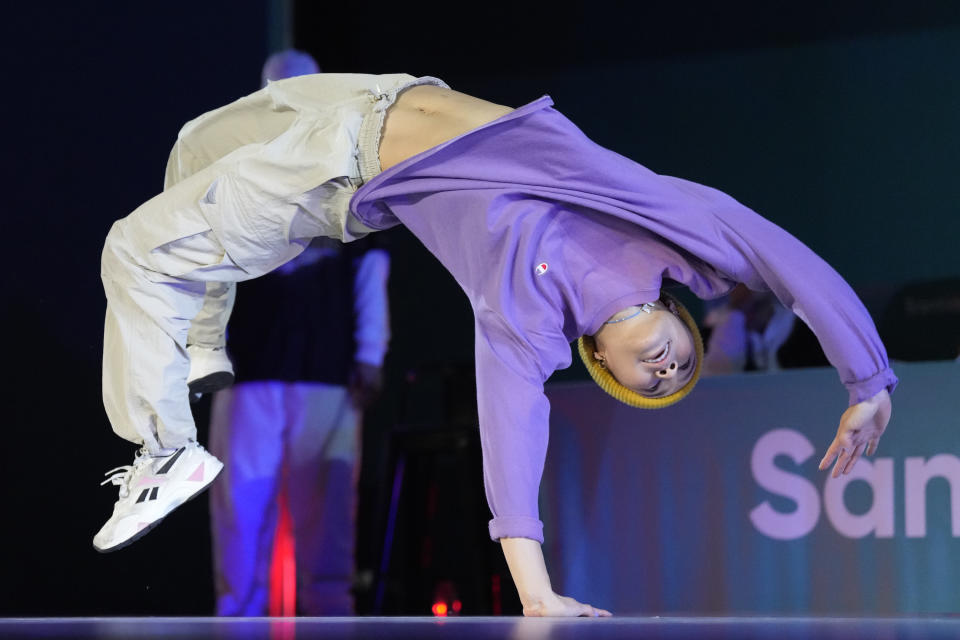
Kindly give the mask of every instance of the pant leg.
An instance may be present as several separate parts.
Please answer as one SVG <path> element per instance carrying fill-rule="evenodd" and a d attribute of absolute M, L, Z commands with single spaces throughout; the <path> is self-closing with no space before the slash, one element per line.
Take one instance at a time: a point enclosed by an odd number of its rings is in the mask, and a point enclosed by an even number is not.
<path fill-rule="evenodd" d="M 293 111 L 279 112 L 271 108 L 272 104 L 265 92 L 260 91 L 237 101 L 236 108 L 225 107 L 204 115 L 187 124 L 180 133 L 169 155 L 165 173 L 164 190 L 170 189 L 185 179 L 206 168 L 219 159 L 247 144 L 262 142 L 278 135 L 291 124 L 296 115 Z M 201 310 L 193 319 L 186 343 L 212 349 L 224 348 L 226 344 L 226 328 L 235 300 L 236 288 L 233 282 L 208 282 Z"/>
<path fill-rule="evenodd" d="M 185 350 L 192 320 L 212 305 L 220 307 L 202 318 L 194 334 L 216 343 L 222 341 L 229 310 L 229 296 L 207 296 L 209 283 L 230 283 L 262 275 L 298 255 L 314 236 L 325 235 L 340 237 L 346 204 L 355 187 L 348 181 L 331 180 L 304 192 L 295 164 L 288 164 L 281 150 L 268 145 L 243 147 L 170 187 L 115 224 L 107 238 L 102 256 L 101 274 L 108 304 L 105 326 L 103 381 L 103 402 L 115 433 L 131 441 L 145 444 L 152 451 L 179 446 L 196 437 L 186 384 L 190 364 Z M 315 132 L 301 121 L 302 130 L 290 132 L 288 138 L 330 136 L 338 141 L 346 134 L 333 113 Z M 352 155 L 350 144 L 342 144 L 327 156 L 307 150 L 298 161 L 331 166 L 348 162 Z"/>
<path fill-rule="evenodd" d="M 226 329 L 234 304 L 236 293 L 236 284 L 231 282 L 208 282 L 206 286 L 203 303 L 199 312 L 192 320 L 186 343 L 212 349 L 223 349 L 226 345 Z"/>
<path fill-rule="evenodd" d="M 302 111 L 312 111 L 365 98 L 374 90 L 378 93 L 387 92 L 391 104 L 399 88 L 422 83 L 446 85 L 435 78 L 417 79 L 406 74 L 375 76 L 359 74 L 317 74 L 309 77 L 298 77 L 270 86 L 192 120 L 183 127 L 169 155 L 165 174 L 164 189 L 169 189 L 240 148 L 252 144 L 264 144 L 280 136 L 292 126 Z M 209 282 L 203 305 L 193 322 L 186 342 L 217 349 L 225 345 L 225 329 L 233 306 L 235 291 L 234 284 Z M 347 209 L 352 190 L 334 186 L 307 191 L 298 204 L 317 218 L 331 217 L 330 209 Z M 354 226 L 343 233 L 350 239 L 372 231 L 351 218 L 347 223 Z M 359 168 L 349 176 L 360 178 Z M 370 149 L 362 149 L 369 155 L 374 155 Z"/>
<path fill-rule="evenodd" d="M 178 446 L 197 436 L 185 390 L 189 364 L 185 350 L 191 322 L 203 309 L 208 282 L 234 282 L 264 274 L 298 255 L 314 236 L 345 238 L 349 198 L 355 190 L 357 135 L 373 105 L 358 88 L 384 79 L 351 76 L 313 79 L 305 86 L 295 79 L 279 83 L 257 98 L 255 112 L 272 108 L 299 112 L 281 134 L 267 140 L 256 128 L 260 119 L 244 112 L 249 105 L 241 100 L 186 125 L 174 153 L 184 152 L 191 135 L 210 125 L 207 133 L 248 131 L 238 145 L 219 148 L 211 156 L 231 148 L 223 157 L 188 176 L 167 177 L 172 186 L 114 225 L 104 247 L 101 273 L 108 302 L 105 335 L 103 387 L 104 404 L 116 434 L 154 450 Z M 197 330 L 218 342 L 226 318 L 222 308 Z M 350 100 L 332 105 L 319 97 L 338 85 L 349 86 Z M 407 77 L 397 77 L 398 87 L 410 82 Z M 381 102 L 385 105 L 396 92 L 392 89 Z M 245 124 L 229 123 L 235 115 Z M 174 169 L 182 174 L 195 169 Z M 216 134 L 203 139 L 220 140 Z"/>
<path fill-rule="evenodd" d="M 359 413 L 354 409 L 346 387 L 303 383 L 289 386 L 287 405 L 291 410 L 291 420 L 287 438 L 288 494 L 296 545 L 298 614 L 307 615 L 353 615 L 353 603 L 351 591 L 354 569 L 355 527 L 359 462 Z"/>
<path fill-rule="evenodd" d="M 250 382 L 217 392 L 213 399 L 210 428 L 210 451 L 226 464 L 221 477 L 211 485 L 210 498 L 217 614 L 225 616 L 263 616 L 268 614 L 270 565 L 278 517 L 276 498 L 281 482 L 285 412 L 283 390 L 284 382 Z"/>
<path fill-rule="evenodd" d="M 104 245 L 101 262 L 101 275 L 107 300 L 103 362 L 103 397 L 105 409 L 115 432 L 129 441 L 145 444 L 151 451 L 180 446 L 197 436 L 189 406 L 186 379 L 189 368 L 186 345 L 191 320 L 200 312 L 208 281 L 231 281 L 249 277 L 231 261 L 203 216 L 199 204 L 216 173 L 213 166 L 165 191 L 113 225 Z"/>
<path fill-rule="evenodd" d="M 226 338 L 225 329 L 235 300 L 235 287 L 233 283 L 208 282 L 206 286 L 205 296 L 200 312 L 195 316 L 187 337 L 187 345 L 195 344 L 212 349 L 225 347 Z M 207 149 L 201 145 L 199 152 L 179 136 L 169 155 L 165 174 L 164 191 L 169 190 L 185 179 L 204 169 L 228 152 L 234 150 L 236 146 L 226 147 L 222 149 Z M 228 139 L 238 144 L 244 139 L 235 135 Z M 216 156 L 212 151 L 220 152 Z M 252 133 L 248 135 L 252 140 Z"/>

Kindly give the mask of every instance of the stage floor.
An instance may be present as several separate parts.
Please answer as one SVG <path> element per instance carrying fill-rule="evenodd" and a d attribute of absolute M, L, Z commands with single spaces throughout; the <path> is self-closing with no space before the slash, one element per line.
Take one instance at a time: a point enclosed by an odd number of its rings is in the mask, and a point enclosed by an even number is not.
<path fill-rule="evenodd" d="M 436 638 L 453 638 L 457 640 L 555 640 L 578 639 L 637 640 L 651 639 L 756 640 L 830 639 L 845 640 L 960 639 L 960 618 L 886 618 L 652 617 L 616 617 L 604 619 L 535 619 L 492 617 L 437 618 L 421 617 L 371 618 L 258 618 L 238 619 L 216 618 L 84 618 L 0 619 L 0 638 L 45 638 L 123 640 L 162 638 L 172 639 L 187 638 L 301 640 L 320 638 L 332 640 L 378 639 L 389 640 L 428 640 Z"/>

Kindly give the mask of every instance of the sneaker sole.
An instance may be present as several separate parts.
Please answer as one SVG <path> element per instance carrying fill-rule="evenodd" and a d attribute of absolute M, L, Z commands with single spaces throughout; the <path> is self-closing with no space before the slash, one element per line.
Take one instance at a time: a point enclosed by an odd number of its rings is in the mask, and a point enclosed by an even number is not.
<path fill-rule="evenodd" d="M 228 387 L 234 383 L 235 377 L 232 373 L 221 371 L 204 376 L 188 383 L 189 391 L 191 395 L 198 394 L 212 393 Z"/>
<path fill-rule="evenodd" d="M 172 503 L 167 511 L 161 516 L 149 524 L 129 538 L 113 546 L 105 548 L 97 547 L 94 543 L 93 548 L 100 553 L 110 553 L 124 548 L 137 541 L 151 531 L 176 509 L 204 493 L 219 475 L 223 468 L 222 462 L 220 468 L 216 471 L 208 482 L 184 499 L 178 502 Z"/>

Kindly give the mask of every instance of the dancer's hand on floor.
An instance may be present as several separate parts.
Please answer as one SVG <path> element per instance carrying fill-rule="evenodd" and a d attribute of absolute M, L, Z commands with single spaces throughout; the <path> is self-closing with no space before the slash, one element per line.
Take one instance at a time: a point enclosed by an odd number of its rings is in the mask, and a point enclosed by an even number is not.
<path fill-rule="evenodd" d="M 547 572 L 539 541 L 533 539 L 518 537 L 502 537 L 500 543 L 523 606 L 523 615 L 531 617 L 544 617 L 548 616 L 569 617 L 583 616 L 592 617 L 607 617 L 613 615 L 608 611 L 578 602 L 572 598 L 561 596 L 554 592 Z"/>
<path fill-rule="evenodd" d="M 849 407 L 842 416 L 836 437 L 828 449 L 819 466 L 821 470 L 828 468 L 836 457 L 836 463 L 831 473 L 834 478 L 850 472 L 862 454 L 873 455 L 877 448 L 879 440 L 889 421 L 891 413 L 891 401 L 887 391 L 884 389 L 872 397 Z"/>
<path fill-rule="evenodd" d="M 583 604 L 572 598 L 553 593 L 547 597 L 539 598 L 530 604 L 524 606 L 523 611 L 524 616 L 531 617 L 575 617 L 579 616 L 592 617 L 608 617 L 612 616 L 611 612 L 603 609 L 596 608 L 588 604 Z"/>

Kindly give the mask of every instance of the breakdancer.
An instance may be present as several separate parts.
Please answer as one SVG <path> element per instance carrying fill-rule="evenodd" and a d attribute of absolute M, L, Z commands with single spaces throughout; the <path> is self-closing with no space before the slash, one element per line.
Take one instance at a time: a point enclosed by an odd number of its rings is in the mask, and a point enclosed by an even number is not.
<path fill-rule="evenodd" d="M 702 364 L 702 344 L 691 316 L 662 288 L 665 277 L 683 284 L 702 299 L 723 295 L 740 282 L 755 290 L 767 289 L 810 326 L 849 392 L 850 404 L 820 465 L 837 475 L 849 471 L 863 453 L 872 454 L 890 418 L 890 394 L 897 382 L 869 315 L 843 278 L 798 240 L 725 194 L 691 182 L 658 174 L 594 143 L 555 109 L 547 96 L 514 110 L 454 91 L 433 77 L 322 74 L 283 80 L 186 124 L 169 159 L 187 176 L 113 225 L 103 251 L 102 276 L 108 301 L 104 357 L 104 403 L 115 432 L 142 447 L 134 462 L 107 480 L 121 487 L 114 513 L 93 540 L 98 550 L 109 551 L 130 543 L 211 482 L 222 465 L 198 444 L 188 402 L 188 337 L 194 317 L 226 319 L 230 302 L 230 283 L 262 275 L 296 256 L 317 235 L 349 240 L 402 223 L 438 258 L 466 292 L 475 314 L 478 401 L 486 493 L 491 510 L 490 535 L 501 544 L 527 615 L 610 615 L 606 611 L 554 593 L 545 567 L 537 498 L 546 451 L 549 407 L 542 386 L 553 371 L 570 365 L 572 340 L 593 377 L 609 394 L 633 406 L 655 408 L 675 403 L 694 387 Z M 444 318 L 433 309 L 424 315 L 425 329 Z"/>

